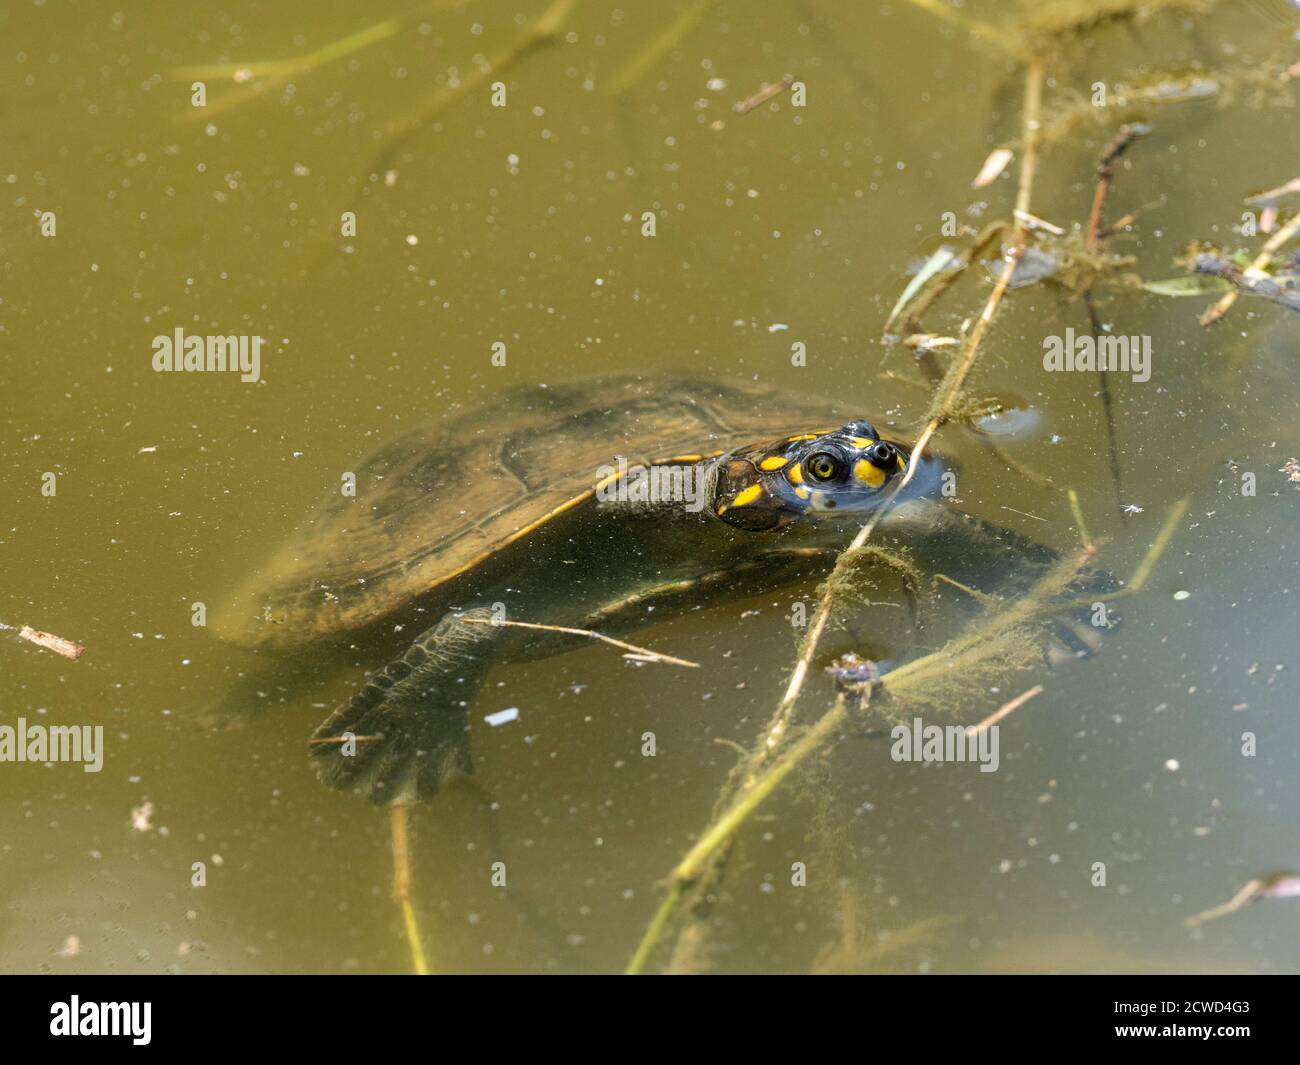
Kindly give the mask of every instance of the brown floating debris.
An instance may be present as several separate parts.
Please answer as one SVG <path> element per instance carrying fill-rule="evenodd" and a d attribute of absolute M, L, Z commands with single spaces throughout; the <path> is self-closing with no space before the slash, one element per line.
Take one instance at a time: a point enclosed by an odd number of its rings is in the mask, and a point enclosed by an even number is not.
<path fill-rule="evenodd" d="M 82 645 L 47 632 L 37 630 L 25 625 L 20 628 L 19 637 L 74 661 L 83 654 L 85 649 Z"/>
<path fill-rule="evenodd" d="M 971 187 L 980 188 L 986 187 L 999 177 L 1013 158 L 1013 154 L 1011 150 L 1004 148 L 999 148 L 990 153 L 973 182 Z"/>
<path fill-rule="evenodd" d="M 733 105 L 733 111 L 739 115 L 745 114 L 773 98 L 788 90 L 793 85 L 795 78 L 788 74 L 774 84 L 766 84 L 756 93 L 744 100 L 740 101 Z"/>

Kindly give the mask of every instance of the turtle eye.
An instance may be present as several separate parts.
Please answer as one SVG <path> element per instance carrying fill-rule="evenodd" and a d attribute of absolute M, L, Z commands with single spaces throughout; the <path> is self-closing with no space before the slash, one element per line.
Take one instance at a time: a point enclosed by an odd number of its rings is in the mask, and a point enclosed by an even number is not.
<path fill-rule="evenodd" d="M 816 452 L 805 463 L 805 467 L 813 478 L 820 482 L 827 482 L 835 479 L 842 474 L 843 466 L 839 458 L 828 452 Z"/>

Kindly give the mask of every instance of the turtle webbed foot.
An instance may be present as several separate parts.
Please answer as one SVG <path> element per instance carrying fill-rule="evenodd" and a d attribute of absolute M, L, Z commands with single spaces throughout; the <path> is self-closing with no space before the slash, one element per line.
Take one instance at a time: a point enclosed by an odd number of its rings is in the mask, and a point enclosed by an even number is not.
<path fill-rule="evenodd" d="M 370 676 L 362 687 L 321 724 L 311 739 L 311 753 L 321 780 L 330 788 L 355 790 L 377 804 L 423 801 L 437 792 L 445 780 L 457 773 L 472 773 L 466 705 L 489 668 L 492 646 L 502 629 L 477 623 L 490 615 L 488 610 L 474 610 L 447 615 L 438 624 L 421 634 L 404 654 Z"/>

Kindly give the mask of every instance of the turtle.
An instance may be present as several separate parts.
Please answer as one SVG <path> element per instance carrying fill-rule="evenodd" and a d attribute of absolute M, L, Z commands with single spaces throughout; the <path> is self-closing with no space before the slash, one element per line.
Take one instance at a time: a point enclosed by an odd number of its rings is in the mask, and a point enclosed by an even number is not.
<path fill-rule="evenodd" d="M 400 436 L 356 468 L 355 495 L 333 494 L 230 601 L 214 621 L 219 636 L 248 647 L 283 655 L 340 640 L 377 647 L 390 658 L 334 709 L 313 735 L 309 753 L 322 782 L 384 804 L 427 801 L 453 776 L 472 773 L 468 708 L 493 663 L 561 652 L 583 639 L 525 625 L 624 633 L 646 622 L 655 603 L 687 604 L 780 584 L 800 573 L 826 571 L 867 513 L 895 494 L 881 533 L 906 546 L 938 542 L 972 574 L 1048 564 L 1055 555 L 1041 545 L 963 514 L 937 497 L 948 462 L 933 452 L 919 456 L 905 439 L 829 399 L 801 396 L 771 385 L 683 374 L 620 375 L 563 384 L 518 387 L 493 398 L 487 408 L 457 412 Z M 895 491 L 912 463 L 917 465 L 902 492 Z"/>

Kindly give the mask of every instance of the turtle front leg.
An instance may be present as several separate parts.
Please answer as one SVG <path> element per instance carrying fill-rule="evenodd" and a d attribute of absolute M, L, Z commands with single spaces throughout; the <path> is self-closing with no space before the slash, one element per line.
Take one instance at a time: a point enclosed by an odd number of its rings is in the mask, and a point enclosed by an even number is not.
<path fill-rule="evenodd" d="M 441 621 L 418 636 L 404 654 L 369 676 L 363 687 L 319 725 L 311 740 L 311 752 L 320 780 L 333 789 L 352 789 L 377 804 L 422 801 L 432 796 L 453 772 L 473 773 L 468 734 L 468 706 L 499 651 L 499 645 L 510 629 L 480 623 L 491 618 L 489 607 L 445 614 Z"/>

